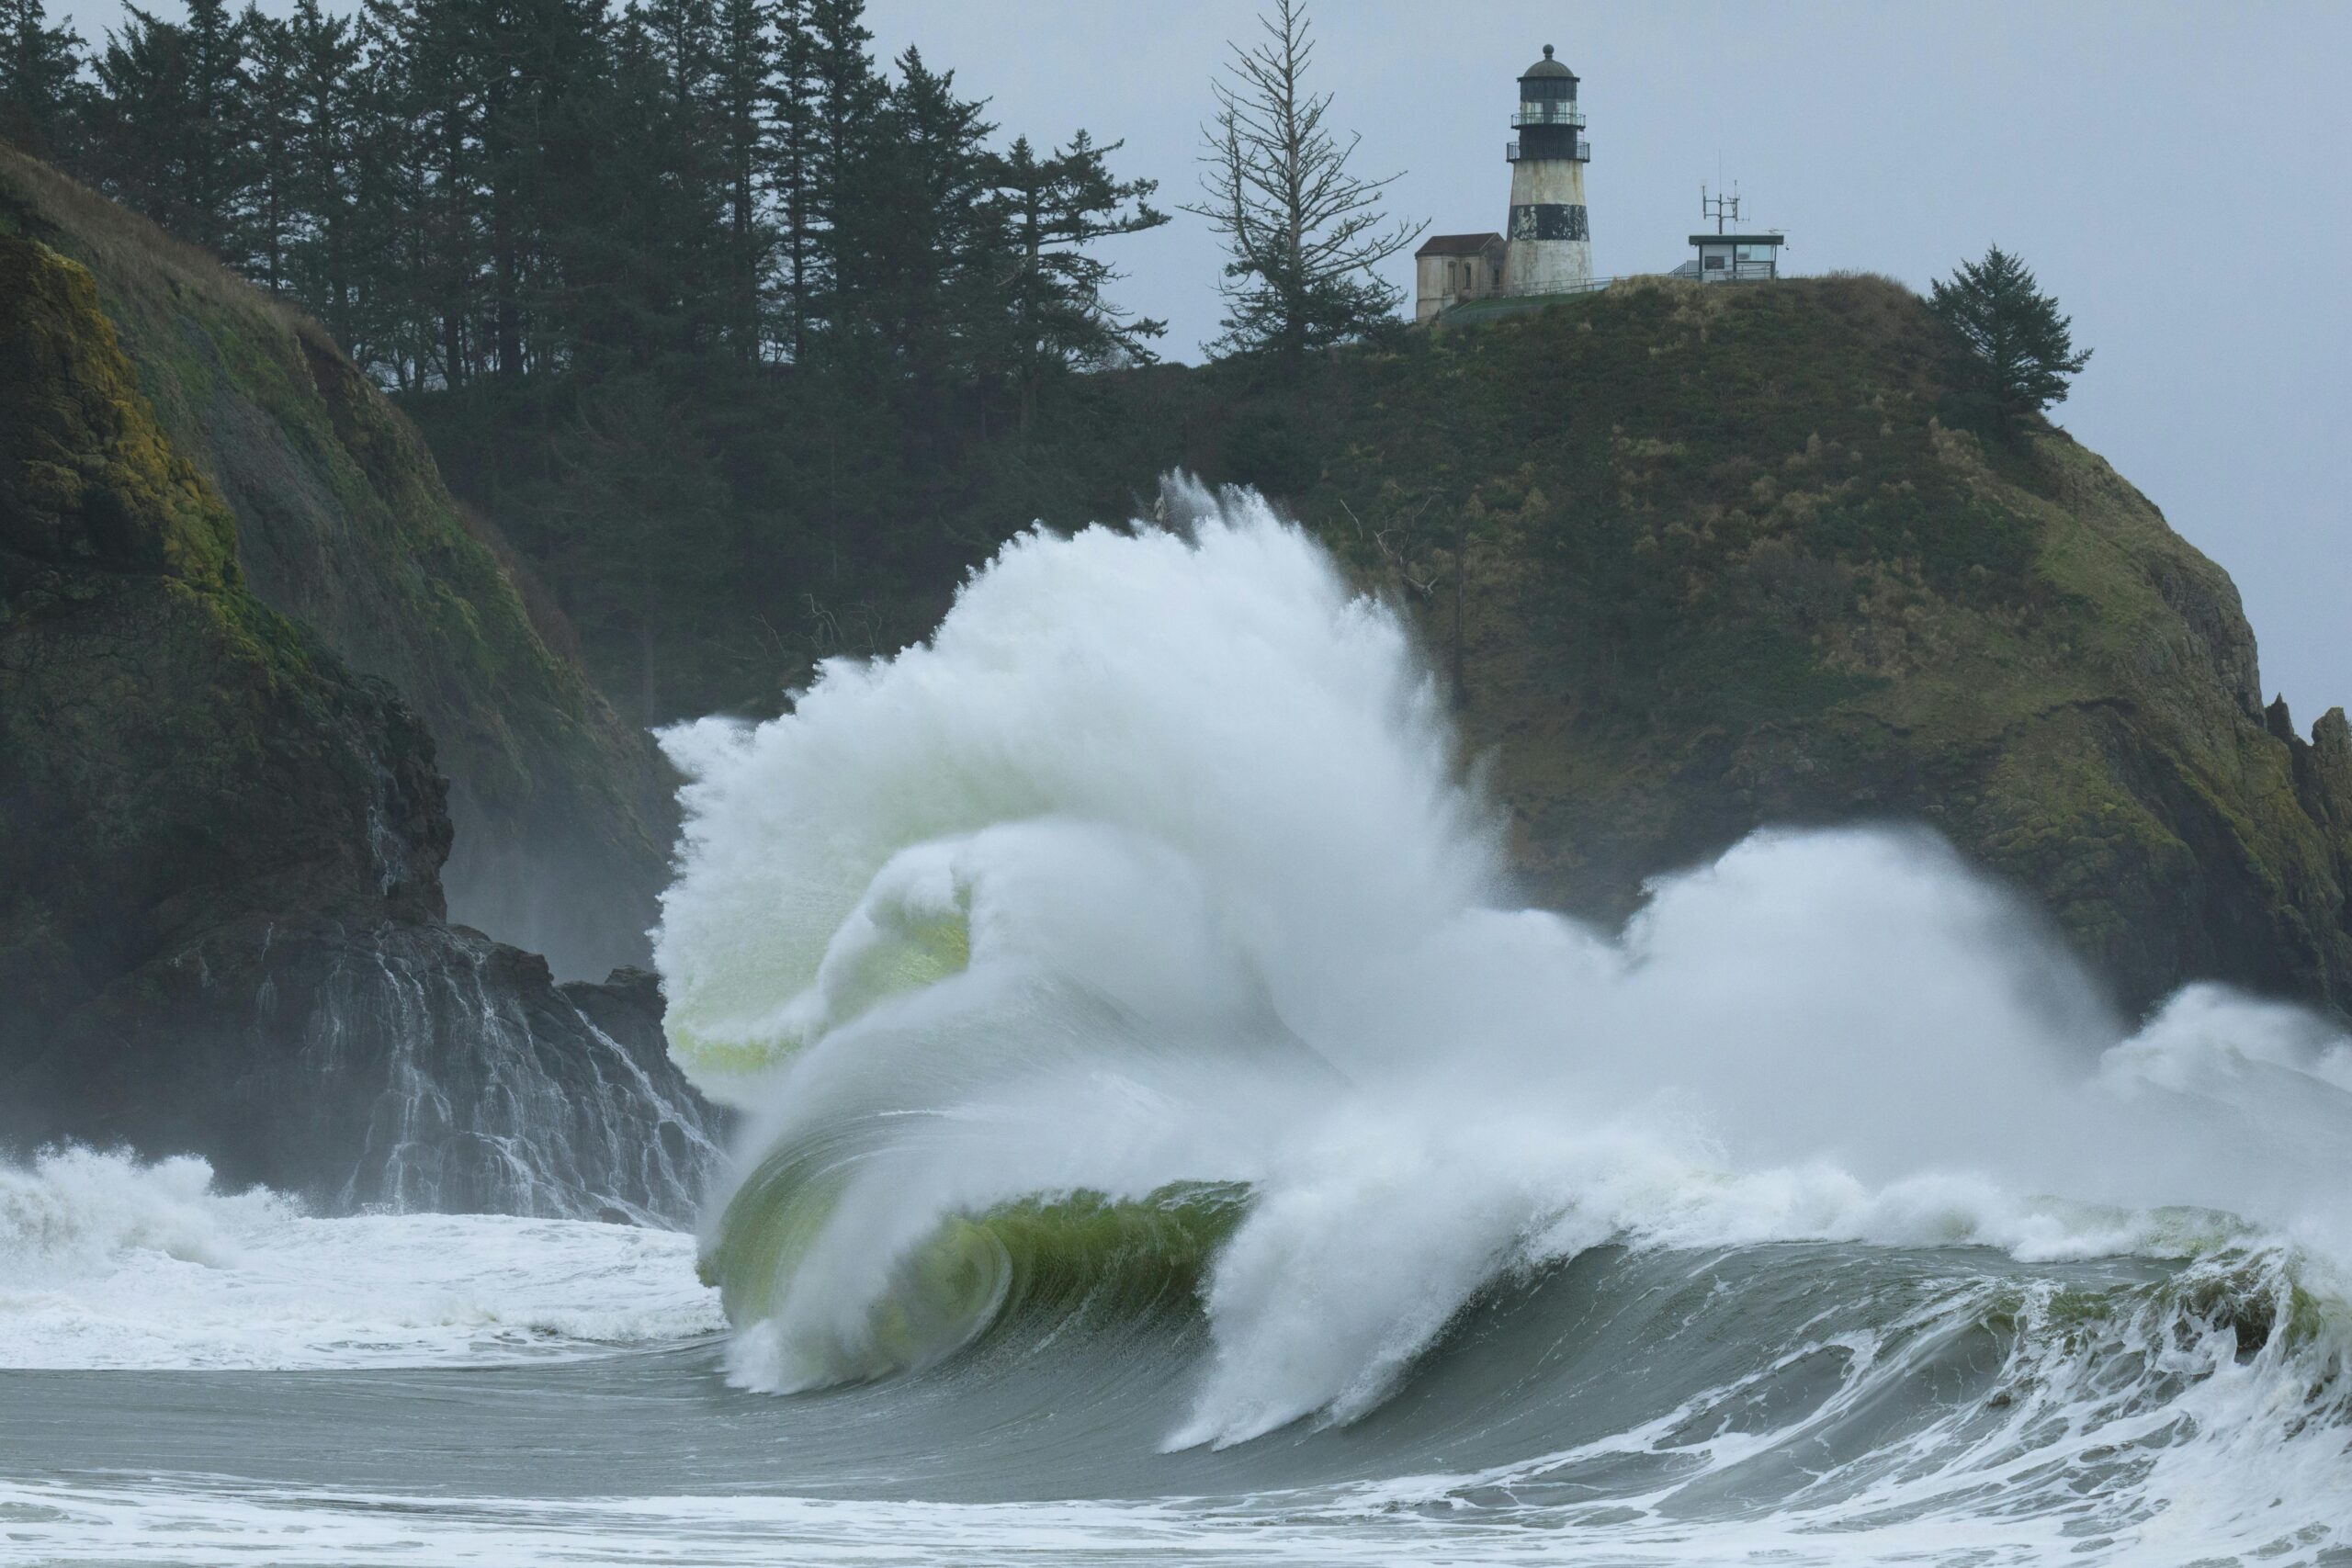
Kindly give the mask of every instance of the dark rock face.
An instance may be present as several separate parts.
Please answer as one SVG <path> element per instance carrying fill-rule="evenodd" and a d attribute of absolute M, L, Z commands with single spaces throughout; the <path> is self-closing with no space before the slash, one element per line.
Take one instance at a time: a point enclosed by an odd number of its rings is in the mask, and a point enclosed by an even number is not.
<path fill-rule="evenodd" d="M 558 987 L 543 960 L 442 921 L 441 869 L 452 835 L 432 738 L 388 686 L 354 675 L 302 627 L 262 605 L 243 584 L 231 512 L 158 427 L 85 269 L 37 243 L 0 234 L 0 1137 L 22 1145 L 65 1138 L 208 1156 L 230 1182 L 261 1181 L 336 1209 L 381 1205 L 676 1221 L 689 1215 L 712 1147 L 710 1114 L 669 1062 L 659 1033 L 660 998 L 641 977 Z"/>
<path fill-rule="evenodd" d="M 329 917 L 423 920 L 440 915 L 437 872 L 450 838 L 430 741 L 388 690 L 356 679 L 243 591 L 233 562 L 233 522 L 217 497 L 162 438 L 114 342 L 88 273 L 34 243 L 0 238 L 0 972 L 36 991 L 82 997 L 191 931 L 255 910 L 300 909 Z"/>
<path fill-rule="evenodd" d="M 667 768 L 645 735 L 621 724 L 572 666 L 549 652 L 491 552 L 469 534 L 420 437 L 314 324 L 294 317 L 200 255 L 32 160 L 0 147 L 0 230 L 33 236 L 95 274 L 110 328 L 148 405 L 151 426 L 235 520 L 224 546 L 253 601 L 300 624 L 348 671 L 390 683 L 433 739 L 455 832 L 445 885 L 458 917 L 548 953 L 563 974 L 598 976 L 616 964 L 644 962 L 674 821 Z"/>
<path fill-rule="evenodd" d="M 461 929 L 426 922 L 354 929 L 246 918 L 214 930 L 132 975 L 65 1021 L 54 1044 L 19 1069 L 4 1124 L 23 1144 L 65 1136 L 99 1145 L 127 1144 L 145 1153 L 201 1152 L 228 1185 L 256 1182 L 300 1194 L 323 1212 L 390 1209 L 682 1223 L 692 1216 L 717 1151 L 715 1118 L 670 1062 L 660 1031 L 661 996 L 647 983 L 554 985 L 543 960 Z"/>

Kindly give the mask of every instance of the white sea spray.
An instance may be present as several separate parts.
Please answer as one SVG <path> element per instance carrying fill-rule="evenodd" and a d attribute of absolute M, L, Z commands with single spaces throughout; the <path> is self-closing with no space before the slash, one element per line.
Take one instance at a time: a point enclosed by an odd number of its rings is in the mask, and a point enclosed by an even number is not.
<path fill-rule="evenodd" d="M 2120 1021 L 2026 907 L 1922 831 L 1766 832 L 1655 886 L 1643 913 L 1618 934 L 1516 906 L 1498 815 L 1464 784 L 1437 692 L 1401 623 L 1252 495 L 1175 487 L 1166 525 L 1023 536 L 973 578 L 931 641 L 886 661 L 831 663 L 781 719 L 686 725 L 665 741 L 688 777 L 686 845 L 657 942 L 677 1055 L 704 1086 L 752 1112 L 744 1166 L 824 1145 L 824 1201 L 794 1209 L 795 1250 L 741 1333 L 736 1372 L 755 1386 L 799 1388 L 910 1366 L 945 1348 L 883 1341 L 942 1223 L 1041 1194 L 1084 1191 L 1139 1201 L 1174 1182 L 1244 1182 L 1252 1199 L 1204 1287 L 1214 1345 L 1194 1413 L 1171 1441 L 1233 1443 L 1307 1416 L 1345 1421 L 1374 1408 L 1480 1289 L 1609 1239 L 1690 1247 L 1810 1239 L 1998 1247 L 2028 1260 L 2130 1253 L 2184 1258 L 2257 1234 L 2309 1249 L 2319 1290 L 2351 1251 L 2342 1226 L 2352 1126 L 2343 1041 L 2311 1017 L 2204 987 L 2139 1032 Z"/>

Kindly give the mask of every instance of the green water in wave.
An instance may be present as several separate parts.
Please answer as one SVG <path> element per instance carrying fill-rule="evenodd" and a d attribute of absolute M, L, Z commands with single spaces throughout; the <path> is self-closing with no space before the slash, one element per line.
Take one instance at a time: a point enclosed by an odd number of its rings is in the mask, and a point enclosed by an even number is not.
<path fill-rule="evenodd" d="M 919 1245 L 893 1263 L 886 1292 L 866 1305 L 858 1359 L 825 1381 L 851 1381 L 932 1365 L 998 1325 L 1081 1312 L 1123 1320 L 1170 1308 L 1191 1308 L 1216 1251 L 1243 1217 L 1249 1191 L 1240 1183 L 1184 1182 L 1169 1185 L 1136 1201 L 1087 1191 L 1024 1199 L 974 1215 L 950 1214 Z M 705 1282 L 718 1287 L 727 1318 L 740 1327 L 770 1319 L 785 1305 L 793 1282 L 838 1206 L 848 1177 L 821 1143 L 781 1148 L 761 1162 L 731 1199 L 698 1264 Z"/>

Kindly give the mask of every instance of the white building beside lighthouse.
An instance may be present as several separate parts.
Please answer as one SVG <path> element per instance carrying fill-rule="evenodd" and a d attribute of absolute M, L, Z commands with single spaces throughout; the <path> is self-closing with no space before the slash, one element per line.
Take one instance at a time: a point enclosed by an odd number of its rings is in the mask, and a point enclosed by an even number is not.
<path fill-rule="evenodd" d="M 1544 295 L 1590 287 L 1593 278 L 1583 170 L 1591 154 L 1577 98 L 1577 79 L 1546 44 L 1541 58 L 1519 78 L 1519 104 L 1510 122 L 1519 134 L 1505 153 L 1512 175 L 1507 231 L 1432 236 L 1416 254 L 1416 320 L 1424 324 L 1454 304 L 1499 296 Z"/>

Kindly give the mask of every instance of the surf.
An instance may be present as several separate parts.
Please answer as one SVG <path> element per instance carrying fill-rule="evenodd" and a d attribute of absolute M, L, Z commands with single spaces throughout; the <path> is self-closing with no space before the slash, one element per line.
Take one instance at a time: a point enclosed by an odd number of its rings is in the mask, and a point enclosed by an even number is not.
<path fill-rule="evenodd" d="M 1838 1432 L 1839 1517 L 1926 1517 L 2036 1465 L 2116 1501 L 2112 1529 L 2153 1529 L 2154 1475 L 2194 1462 L 2252 1495 L 2283 1465 L 2286 1540 L 2336 1540 L 2347 1463 L 2345 1171 L 2352 1168 L 2352 1044 L 2319 1018 L 2213 987 L 2192 987 L 2147 1021 L 2123 1021 L 2029 910 L 1928 834 L 1899 828 L 1761 834 L 1653 884 L 1641 913 L 1613 932 L 1527 906 L 1511 886 L 1504 823 L 1478 790 L 1408 626 L 1255 495 L 1170 481 L 1150 520 L 1018 538 L 969 580 L 933 638 L 889 660 L 833 662 L 774 721 L 705 720 L 667 732 L 688 825 L 657 941 L 675 1055 L 701 1088 L 744 1116 L 732 1173 L 705 1215 L 700 1253 L 732 1324 L 729 1375 L 745 1388 L 790 1393 L 938 1375 L 994 1357 L 1068 1358 L 1092 1335 L 1146 1336 L 1169 1369 L 1149 1442 L 1168 1456 L 1369 1429 L 1433 1403 L 1526 1445 L 1431 1495 L 1521 1489 L 1583 1464 L 1565 1404 L 1543 1419 L 1448 1399 L 1467 1340 L 1555 1321 L 1566 1280 L 1603 1297 L 1677 1273 L 1722 1280 L 1677 1332 L 1730 1335 L 1745 1361 L 1705 1388 L 1623 1389 L 1597 1454 L 1674 1453 L 1636 1513 L 1705 1492 L 1684 1472 L 1759 1474 L 1781 1453 L 1781 1507 L 1838 1491 L 1787 1470 L 1792 1449 Z M 1894 1461 L 1851 1439 L 1873 1400 L 1910 1409 Z M 1762 1312 L 1776 1258 L 1810 1283 L 1806 1311 Z M 2121 1442 L 2165 1452 L 2086 1472 L 2066 1456 Z M 2074 1506 L 2051 1490 L 2024 1511 L 2060 1520 Z M 1815 1390 L 1778 1416 L 1784 1376 Z"/>

